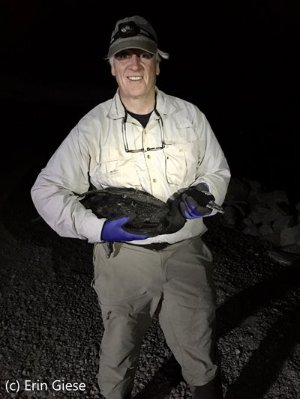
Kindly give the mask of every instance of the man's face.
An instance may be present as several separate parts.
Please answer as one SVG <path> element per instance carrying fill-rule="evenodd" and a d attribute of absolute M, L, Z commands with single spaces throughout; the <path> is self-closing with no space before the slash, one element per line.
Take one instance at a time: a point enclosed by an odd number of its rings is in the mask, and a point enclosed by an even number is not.
<path fill-rule="evenodd" d="M 130 49 L 121 51 L 114 56 L 111 69 L 112 75 L 115 77 L 119 87 L 121 97 L 125 97 L 136 98 L 146 96 L 154 91 L 156 82 L 156 75 L 158 75 L 160 71 L 159 67 L 159 63 L 154 55 L 151 54 L 142 50 L 134 49 Z"/>

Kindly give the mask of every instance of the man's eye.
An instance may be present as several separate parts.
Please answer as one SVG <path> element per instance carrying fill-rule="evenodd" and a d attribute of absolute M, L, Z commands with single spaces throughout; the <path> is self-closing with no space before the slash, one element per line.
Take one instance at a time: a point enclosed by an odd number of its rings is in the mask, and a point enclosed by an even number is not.
<path fill-rule="evenodd" d="M 152 59 L 153 55 L 153 54 L 150 53 L 137 50 L 135 51 L 121 51 L 115 55 L 115 57 L 118 61 L 122 61 L 131 59 L 133 55 L 135 55 L 141 59 L 145 60 L 149 60 Z"/>
<path fill-rule="evenodd" d="M 124 51 L 117 53 L 115 56 L 115 58 L 118 60 L 125 60 L 131 58 L 131 53 L 130 53 L 126 51 Z"/>
<path fill-rule="evenodd" d="M 141 58 L 149 60 L 153 57 L 153 54 L 146 52 L 142 53 L 140 55 Z"/>

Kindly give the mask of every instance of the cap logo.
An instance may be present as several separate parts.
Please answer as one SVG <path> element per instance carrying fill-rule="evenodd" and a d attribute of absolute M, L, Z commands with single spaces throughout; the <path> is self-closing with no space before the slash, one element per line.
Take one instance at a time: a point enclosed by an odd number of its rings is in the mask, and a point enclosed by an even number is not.
<path fill-rule="evenodd" d="M 137 34 L 138 34 L 139 29 L 138 31 L 136 24 L 131 22 L 131 23 L 120 24 L 119 27 L 119 31 L 125 36 L 131 36 Z"/>
<path fill-rule="evenodd" d="M 120 38 L 123 38 L 136 36 L 140 34 L 141 35 L 149 38 L 155 42 L 157 42 L 156 38 L 149 32 L 146 30 L 140 27 L 133 21 L 129 21 L 129 22 L 120 23 L 118 26 L 118 30 L 115 34 L 111 39 L 110 45 Z"/>

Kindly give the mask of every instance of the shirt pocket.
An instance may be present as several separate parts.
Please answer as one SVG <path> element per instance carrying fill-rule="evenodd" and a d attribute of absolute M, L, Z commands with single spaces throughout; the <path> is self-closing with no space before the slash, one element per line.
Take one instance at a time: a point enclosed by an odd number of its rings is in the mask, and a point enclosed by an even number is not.
<path fill-rule="evenodd" d="M 91 178 L 92 183 L 96 187 L 125 187 L 123 186 L 130 187 L 139 188 L 140 184 L 135 164 L 132 160 L 125 160 L 114 160 L 102 162 L 97 165 Z"/>
<path fill-rule="evenodd" d="M 188 186 L 194 181 L 196 177 L 197 163 L 196 149 L 195 143 L 191 142 L 192 143 L 183 143 L 176 145 L 172 145 L 166 146 L 164 150 L 165 154 L 165 162 L 166 176 L 168 183 L 174 185 L 182 187 L 184 186 Z"/>

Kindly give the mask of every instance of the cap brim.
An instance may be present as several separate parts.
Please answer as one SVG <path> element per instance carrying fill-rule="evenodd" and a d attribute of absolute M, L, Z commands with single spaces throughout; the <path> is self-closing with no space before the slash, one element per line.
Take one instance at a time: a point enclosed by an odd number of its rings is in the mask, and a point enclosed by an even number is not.
<path fill-rule="evenodd" d="M 150 39 L 146 38 L 143 36 L 134 36 L 136 37 L 131 37 L 119 39 L 110 46 L 108 53 L 106 57 L 107 59 L 113 56 L 119 52 L 124 50 L 133 49 L 137 49 L 145 51 L 155 55 L 157 51 L 161 58 L 167 59 L 169 58 L 169 54 L 165 52 L 160 51 L 157 47 L 156 43 Z"/>

